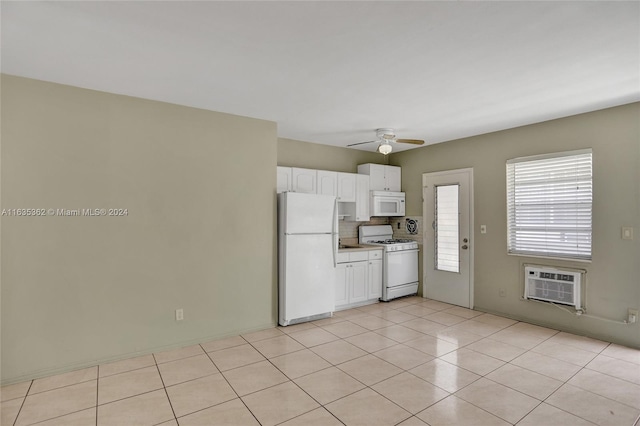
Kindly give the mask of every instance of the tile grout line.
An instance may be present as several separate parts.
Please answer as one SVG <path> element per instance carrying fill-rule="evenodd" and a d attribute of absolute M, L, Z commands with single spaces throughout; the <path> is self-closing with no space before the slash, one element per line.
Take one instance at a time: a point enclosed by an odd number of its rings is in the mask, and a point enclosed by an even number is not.
<path fill-rule="evenodd" d="M 13 425 L 15 426 L 21 413 L 27 398 L 29 395 L 29 390 L 30 392 L 32 385 L 33 387 L 34 380 L 31 380 L 31 383 L 30 383 L 26 393 L 18 411 L 14 420 Z"/>
<path fill-rule="evenodd" d="M 96 420 L 95 422 L 96 426 L 98 426 L 98 411 L 99 391 L 99 387 L 100 369 L 100 365 L 97 365 L 96 392 L 96 408 L 95 412 Z"/>
<path fill-rule="evenodd" d="M 562 382 L 564 383 L 560 386 L 542 401 L 542 403 L 544 403 L 559 410 L 568 414 L 579 418 L 588 422 L 592 423 L 594 423 L 589 420 L 576 414 L 571 413 L 563 408 L 559 407 L 548 402 L 546 401 L 550 398 L 560 390 L 567 382 Z"/>
<path fill-rule="evenodd" d="M 603 398 L 621 405 L 623 405 L 637 411 L 640 411 L 640 409 L 636 407 L 629 405 L 624 402 L 609 398 L 608 396 L 602 395 L 587 389 L 568 383 L 571 379 L 577 375 L 583 370 L 585 369 L 608 376 L 609 377 L 615 378 L 617 377 L 607 375 L 607 374 L 586 368 L 587 366 L 583 367 L 570 377 L 557 389 L 550 395 L 545 399 L 545 401 L 552 395 L 556 393 L 564 385 L 572 386 L 577 388 L 585 392 L 589 393 L 598 397 Z M 633 384 L 635 383 L 629 382 L 627 382 Z M 556 407 L 557 408 L 561 409 L 560 407 Z M 618 380 L 623 380 L 622 378 Z"/>
<path fill-rule="evenodd" d="M 321 407 L 326 410 L 334 417 L 333 413 L 327 409 L 325 405 L 320 403 L 297 384 L 295 380 L 333 367 L 345 374 L 364 386 L 364 388 L 341 397 L 327 404 L 327 405 L 345 398 L 367 388 L 411 414 L 409 418 L 416 417 L 418 413 L 413 414 L 389 399 L 371 387 L 390 379 L 387 378 L 368 386 L 346 372 L 338 366 L 372 354 L 374 357 L 397 367 L 402 371 L 394 376 L 406 372 L 430 384 L 439 389 L 439 387 L 428 381 L 410 372 L 411 369 L 417 368 L 434 360 L 439 359 L 455 367 L 478 375 L 479 378 L 459 389 L 454 392 L 449 392 L 445 390 L 448 395 L 440 400 L 420 411 L 421 412 L 436 404 L 452 395 L 460 398 L 457 393 L 477 382 L 481 378 L 485 378 L 490 381 L 518 393 L 540 402 L 516 422 L 517 423 L 528 416 L 539 407 L 543 404 L 547 404 L 552 407 L 570 415 L 583 419 L 580 415 L 574 414 L 547 402 L 555 394 L 566 385 L 575 386 L 568 382 L 585 370 L 599 374 L 614 379 L 623 381 L 632 385 L 639 385 L 637 383 L 603 372 L 587 367 L 593 360 L 600 355 L 605 356 L 617 361 L 626 361 L 616 357 L 603 354 L 606 349 L 613 344 L 610 342 L 603 342 L 607 344 L 598 351 L 584 349 L 581 347 L 554 341 L 561 331 L 542 326 L 537 326 L 556 332 L 546 337 L 542 337 L 533 333 L 524 332 L 525 335 L 529 336 L 537 342 L 532 348 L 522 348 L 505 342 L 499 341 L 501 343 L 513 346 L 525 352 L 507 361 L 506 361 L 470 348 L 474 343 L 487 339 L 491 340 L 491 337 L 500 332 L 511 329 L 512 332 L 517 333 L 521 331 L 516 327 L 520 324 L 530 324 L 522 321 L 517 321 L 510 325 L 499 329 L 486 336 L 480 335 L 468 330 L 467 332 L 477 336 L 480 339 L 458 347 L 455 350 L 439 356 L 434 356 L 415 348 L 411 348 L 422 353 L 433 357 L 433 359 L 422 363 L 407 370 L 379 357 L 376 353 L 389 348 L 383 348 L 373 352 L 366 350 L 364 355 L 346 361 L 339 364 L 335 365 L 313 351 L 313 348 L 327 344 L 342 341 L 351 345 L 354 345 L 345 339 L 368 333 L 372 333 L 389 339 L 395 343 L 391 347 L 404 345 L 408 342 L 399 342 L 383 335 L 379 331 L 389 327 L 398 326 L 403 327 L 425 336 L 431 337 L 437 340 L 443 340 L 433 335 L 405 326 L 404 324 L 415 319 L 423 319 L 427 321 L 432 321 L 424 317 L 419 317 L 399 310 L 414 307 L 420 307 L 421 301 L 404 305 L 398 308 L 390 308 L 386 310 L 375 311 L 371 308 L 366 311 L 356 308 L 363 315 L 352 315 L 345 318 L 340 318 L 339 322 L 326 324 L 326 326 L 343 323 L 346 321 L 350 324 L 360 326 L 352 320 L 358 320 L 358 318 L 373 317 L 379 318 L 389 322 L 386 326 L 371 330 L 363 326 L 365 330 L 354 335 L 343 338 L 335 334 L 321 326 L 315 325 L 315 329 L 311 327 L 307 330 L 301 330 L 290 333 L 286 333 L 279 330 L 281 334 L 277 336 L 273 336 L 249 342 L 241 335 L 239 335 L 249 346 L 262 355 L 264 359 L 260 361 L 266 360 L 272 366 L 286 377 L 287 381 L 292 383 L 299 389 L 307 395 Z M 510 386 L 504 385 L 489 378 L 487 376 L 503 366 L 509 365 L 514 366 L 546 378 L 556 379 L 555 378 L 527 368 L 511 363 L 516 359 L 527 353 L 547 357 L 551 360 L 555 360 L 579 368 L 565 380 L 560 380 L 561 384 L 553 391 L 543 399 L 539 399 L 535 397 L 515 389 Z M 328 362 L 329 366 L 313 372 L 305 374 L 295 379 L 291 378 L 273 363 L 272 359 L 300 352 L 307 350 Z M 479 374 L 465 368 L 440 358 L 452 352 L 466 349 L 474 353 L 478 353 L 499 361 L 503 363 L 503 365 L 484 374 Z M 302 345 L 302 348 L 270 358 L 265 357 L 254 345 L 260 342 L 273 338 L 281 337 L 282 335 L 286 335 Z M 537 352 L 535 349 L 549 342 L 560 345 L 560 348 L 566 348 L 568 353 L 572 350 L 580 350 L 594 354 L 594 357 L 584 365 L 566 361 L 561 358 L 543 353 Z M 308 347 L 300 342 L 292 335 L 306 331 L 318 329 L 319 328 L 337 338 L 331 341 Z M 398 322 L 387 320 L 381 316 L 386 312 L 392 312 L 394 311 L 407 314 L 416 318 Z M 578 388 L 586 393 L 603 399 L 632 409 L 638 411 L 636 407 L 628 405 L 628 404 L 579 386 L 576 386 Z M 178 422 L 176 414 L 168 394 L 167 388 L 162 377 L 155 354 L 152 354 L 155 366 L 161 379 L 163 388 L 168 399 L 174 415 L 174 419 Z M 34 380 L 32 380 L 23 399 L 13 424 L 17 425 L 19 416 L 23 413 L 27 398 L 34 384 Z M 255 416 L 237 393 L 233 388 L 222 371 L 218 369 L 218 373 L 213 374 L 221 374 L 236 396 L 240 400 L 253 416 L 257 420 Z M 97 370 L 96 387 L 97 391 L 96 396 L 96 425 L 98 424 L 99 378 L 99 364 Z M 460 317 L 463 321 L 452 325 L 440 324 L 446 327 L 443 330 L 451 329 L 459 326 L 466 321 L 472 321 L 482 314 L 470 318 Z M 501 417 L 461 398 L 464 401 L 479 409 L 501 419 Z M 214 365 L 217 369 L 217 367 L 210 354 L 199 344 L 200 347 Z M 175 359 L 164 363 L 168 363 L 187 359 L 201 354 Z M 52 391 L 86 382 L 86 381 L 47 390 Z M 288 382 L 284 382 L 266 388 L 246 395 L 245 396 L 283 384 Z M 307 412 L 300 414 L 285 421 L 302 416 L 316 409 L 315 408 Z M 446 308 L 435 312 L 445 313 L 454 308 Z M 225 401 L 205 408 L 196 412 L 204 410 L 229 401 Z M 140 368 L 114 374 L 116 375 L 125 373 L 147 367 Z M 210 376 L 211 374 L 186 381 L 187 382 Z M 82 410 L 78 410 L 64 415 L 73 414 Z M 245 365 L 226 371 L 231 371 L 238 368 L 245 367 Z M 43 391 L 32 395 L 37 395 L 48 391 Z M 461 326 L 460 331 L 466 331 Z M 458 316 L 454 313 L 448 313 L 451 315 Z M 40 421 L 43 422 L 49 421 L 50 419 Z M 228 348 L 223 348 L 218 350 L 230 349 Z M 250 363 L 246 365 L 251 365 L 256 363 Z M 411 340 L 421 339 L 420 337 Z M 588 419 L 583 420 L 590 422 Z M 358 346 L 353 346 L 362 349 Z M 338 421 L 343 422 L 336 418 Z"/>
<path fill-rule="evenodd" d="M 555 330 L 556 332 L 549 336 L 545 338 L 540 342 L 530 349 L 522 348 L 518 348 L 520 349 L 524 349 L 525 351 L 525 353 L 530 351 L 534 348 L 546 342 L 551 339 L 559 333 L 561 331 Z M 503 330 L 510 328 L 515 325 L 521 323 L 521 321 L 516 321 L 515 323 L 505 327 L 503 327 L 490 334 L 486 336 L 478 335 L 480 338 L 480 340 L 487 338 Z M 518 421 L 525 417 L 532 411 L 543 403 L 545 401 L 538 400 L 537 398 L 533 397 L 532 398 L 539 401 L 539 403 L 531 410 L 519 420 Z M 504 361 L 500 359 L 494 357 L 490 355 L 484 354 L 484 355 L 492 358 L 505 363 L 504 365 L 509 364 L 514 365 L 516 364 L 511 364 L 511 362 L 509 361 Z M 524 395 L 528 397 L 530 397 L 530 396 L 508 386 L 502 385 L 509 389 Z M 368 330 L 361 333 L 357 333 L 360 334 L 362 334 L 368 332 L 373 332 L 377 334 L 380 334 L 375 332 L 380 329 L 372 330 L 370 330 L 366 329 Z M 456 390 L 456 392 L 451 393 L 450 392 L 448 396 L 454 395 L 454 394 L 470 385 L 471 384 L 470 382 L 470 384 L 460 389 Z M 456 350 L 463 348 L 465 348 L 470 345 L 474 343 L 475 342 L 470 342 L 469 344 L 462 346 L 458 347 Z M 488 412 L 480 407 L 478 407 L 473 404 L 470 404 L 490 414 L 499 418 L 501 418 L 500 417 Z M 437 336 L 432 336 L 428 334 L 415 330 L 413 330 L 428 336 L 429 336 L 433 337 L 437 339 Z M 339 370 L 353 378 L 355 380 L 361 383 L 360 381 L 349 375 L 349 374 L 338 368 Z M 462 322 L 471 320 L 476 317 L 468 318 L 460 317 L 465 319 L 463 320 L 465 321 Z M 460 324 L 461 323 L 457 323 L 449 326 L 446 327 L 449 328 L 454 327 Z M 486 375 L 491 373 L 490 371 L 488 374 L 482 375 L 479 374 L 480 378 L 486 378 Z M 366 316 L 367 315 L 377 316 L 373 313 L 366 312 Z M 352 323 L 352 324 L 356 324 L 354 323 L 348 319 L 350 317 L 347 317 L 347 318 L 342 321 L 348 321 Z M 584 366 L 580 366 L 581 368 L 574 374 L 576 374 L 580 371 L 585 368 Z M 375 354 L 368 351 L 367 352 L 368 354 L 373 355 L 377 357 Z M 541 374 L 539 373 L 531 370 L 525 369 L 532 372 L 536 374 Z M 345 396 L 342 397 L 337 399 L 336 401 L 340 400 L 341 399 L 347 397 Z M 366 388 L 370 388 L 371 390 L 371 387 L 363 384 L 365 387 Z M 336 337 L 340 338 L 339 339 L 344 340 L 346 339 L 338 336 Z M 402 322 L 400 323 L 395 323 L 395 325 L 401 325 L 402 323 Z M 566 384 L 569 379 L 570 381 L 570 377 L 567 381 L 563 382 L 563 384 Z M 403 344 L 400 342 L 394 341 L 397 343 L 395 344 Z M 332 334 L 334 334 L 327 330 L 323 330 Z M 438 311 L 441 312 L 445 311 L 448 309 L 443 309 L 445 310 Z M 472 349 L 468 349 L 471 350 L 473 352 L 477 352 Z M 437 356 L 433 359 L 441 358 Z M 337 366 L 332 364 L 332 366 L 337 368 Z M 293 379 L 289 378 L 289 380 L 293 382 Z M 478 379 L 471 383 L 474 383 L 480 379 Z M 430 361 L 428 361 L 426 362 L 419 365 L 422 365 L 426 363 Z M 557 359 L 558 358 L 552 357 L 549 358 Z M 306 349 L 310 349 L 310 348 L 305 346 Z M 286 354 L 282 354 L 284 355 L 279 355 L 281 356 L 288 355 Z M 458 368 L 462 368 L 465 369 L 462 367 L 456 366 Z M 611 400 L 611 401 L 615 402 L 619 402 L 617 401 Z M 320 404 L 323 408 L 325 406 L 321 404 Z M 270 359 L 267 358 L 267 359 L 270 363 Z M 424 380 L 424 379 L 418 377 L 419 379 Z M 416 318 L 421 318 L 425 319 L 422 317 L 418 317 Z M 604 349 L 603 349 L 599 352 L 601 353 Z M 548 356 L 549 355 L 541 354 L 542 355 Z M 310 373 L 306 375 L 309 375 L 314 373 Z M 495 371 L 497 369 L 495 369 L 491 371 Z M 406 370 L 404 371 L 408 372 L 410 371 Z M 470 333 L 475 334 L 477 333 L 474 333 L 470 332 Z M 294 382 L 294 384 L 295 384 L 297 385 L 298 384 Z M 609 346 L 608 344 L 605 348 Z M 472 373 L 477 374 L 477 373 L 472 372 Z M 373 388 L 372 390 L 375 392 L 375 391 Z M 456 314 L 452 314 L 450 315 L 454 315 Z M 447 324 L 443 324 L 441 325 L 445 325 Z M 328 342 L 326 343 L 330 343 L 332 342 Z M 295 351 L 293 352 L 297 352 L 299 351 Z M 562 361 L 564 360 L 560 360 L 558 361 Z M 523 368 L 525 367 L 521 367 L 519 368 Z M 414 416 L 416 415 L 412 415 L 412 417 Z M 322 326 L 318 326 L 321 327 L 322 329 Z M 287 374 L 284 375 L 287 377 L 289 377 L 285 375 Z M 416 377 L 418 376 L 413 375 Z M 544 376 L 546 377 L 548 377 L 549 376 Z M 383 395 L 380 396 L 384 397 Z M 282 372 L 283 374 L 285 373 L 283 372 Z M 427 383 L 429 383 L 428 380 Z M 303 389 L 302 389 L 303 391 L 305 390 Z M 316 402 L 320 403 L 317 401 L 316 401 Z M 335 401 L 331 401 L 334 402 L 336 402 Z M 392 403 L 394 402 L 392 401 L 391 401 Z M 386 327 L 381 327 L 384 328 Z M 318 346 L 320 345 L 315 345 Z M 430 355 L 432 354 L 427 354 Z M 367 355 L 362 355 L 365 356 Z M 357 359 L 359 358 L 354 358 Z M 455 366 L 454 364 L 451 365 L 453 365 Z M 326 367 L 329 368 L 331 367 Z M 466 370 L 469 371 L 471 370 Z M 303 377 L 305 376 L 300 376 Z M 486 379 L 489 380 L 491 379 Z M 499 384 L 501 383 L 496 383 Z M 402 312 L 401 310 L 400 312 Z M 409 321 L 408 319 L 407 321 Z M 406 322 L 405 320 L 404 322 Z M 329 325 L 331 325 L 330 323 Z M 286 332 L 285 334 L 287 334 Z M 392 338 L 391 340 L 393 340 Z M 566 346 L 568 346 L 567 344 Z M 303 350 L 302 348 L 301 350 Z M 318 355 L 317 353 L 316 355 Z M 385 361 L 384 359 L 383 361 Z M 346 362 L 348 362 L 347 360 Z M 565 360 L 564 362 L 566 362 Z M 570 362 L 569 364 L 571 364 Z M 500 368 L 499 366 L 498 368 Z M 322 371 L 321 369 L 320 371 Z M 410 374 L 412 374 L 411 372 Z M 541 375 L 543 376 L 545 375 Z M 613 377 L 612 375 L 611 377 Z M 383 379 L 382 381 L 384 381 Z M 595 395 L 597 395 L 596 393 Z M 600 394 L 599 396 L 601 396 Z M 467 400 L 466 402 L 468 402 Z M 632 406 L 631 408 L 633 408 Z M 407 411 L 406 409 L 405 411 Z M 563 409 L 562 411 L 564 411 Z M 295 341 L 295 338 L 294 339 Z M 554 392 L 555 394 L 555 391 Z M 312 398 L 313 400 L 313 397 Z M 545 399 L 546 401 L 546 398 Z"/>
<path fill-rule="evenodd" d="M 178 422 L 177 417 L 167 390 L 165 385 L 164 380 L 160 371 L 155 354 L 152 354 L 155 363 L 156 369 L 161 380 L 163 388 L 171 409 L 174 416 L 174 421 L 175 419 L 177 424 Z M 149 391 L 152 392 L 154 391 Z"/>
<path fill-rule="evenodd" d="M 242 398 L 228 380 L 224 374 L 222 370 L 221 371 L 210 356 L 208 352 L 205 351 L 205 353 L 210 360 L 218 370 L 220 374 L 224 379 L 227 384 L 237 397 L 242 403 L 249 413 L 251 414 L 258 424 L 262 424 L 261 423 L 256 416 L 250 409 Z M 222 404 L 221 403 L 196 411 L 197 412 L 202 411 L 209 408 Z M 254 347 L 244 337 L 240 336 L 252 347 Z M 230 401 L 226 401 L 222 403 L 229 402 Z M 226 371 L 231 371 L 230 369 Z M 190 413 L 189 415 L 194 414 Z"/>
<path fill-rule="evenodd" d="M 279 371 L 287 378 L 289 382 L 296 386 L 296 387 L 310 398 L 315 402 L 322 408 L 326 410 L 328 412 L 341 423 L 344 425 L 344 422 L 343 422 L 338 418 L 329 410 L 325 407 L 325 404 L 323 404 L 319 401 L 317 400 L 299 385 L 283 371 L 279 369 L 276 365 L 272 363 L 270 359 L 265 357 L 267 361 L 268 362 L 275 368 Z M 280 424 L 290 420 L 301 416 L 317 409 L 319 407 L 317 407 L 305 412 L 279 423 Z M 276 385 L 265 388 L 258 391 L 253 392 L 250 394 L 246 394 L 249 395 L 254 394 L 261 391 L 277 386 L 282 384 L 284 383 L 281 383 Z M 301 343 L 300 343 L 304 348 L 305 349 L 309 350 L 316 355 L 323 359 L 320 355 L 316 354 L 312 350 Z M 332 367 L 337 367 L 335 366 L 327 360 L 324 360 L 330 364 L 330 366 L 324 369 L 318 371 L 323 371 Z M 260 351 L 256 348 L 250 343 L 250 344 L 254 349 L 255 350 L 259 352 Z M 362 384 L 366 387 L 366 385 L 365 385 L 358 380 L 354 378 L 354 380 L 355 380 Z M 342 398 L 338 398 L 336 401 L 343 398 L 347 396 L 343 396 Z M 350 394 L 348 395 L 350 395 L 359 391 L 357 391 Z M 308 375 L 312 374 L 314 373 L 310 373 Z M 325 342 L 328 343 L 332 343 L 330 342 Z M 321 345 L 317 345 L 315 346 L 319 346 Z M 340 339 L 342 338 L 337 338 Z M 285 355 L 287 354 L 282 354 Z M 303 377 L 305 376 L 300 376 Z"/>
<path fill-rule="evenodd" d="M 281 370 L 267 358 L 267 360 L 270 364 L 284 375 L 289 381 L 310 398 L 320 406 L 305 412 L 279 423 L 277 424 L 281 424 L 304 415 L 313 411 L 319 408 L 322 408 L 328 412 L 341 423 L 344 425 L 344 423 L 339 419 L 319 401 L 317 400 L 304 389 L 294 381 L 294 379 L 288 376 L 285 372 Z M 317 372 L 326 370 L 335 366 L 331 365 L 330 366 L 312 373 L 299 377 L 304 377 L 308 375 L 313 374 Z M 280 385 L 280 384 L 272 386 L 273 387 Z M 310 349 L 305 347 L 305 349 L 310 350 Z M 253 393 L 261 392 L 257 391 Z M 312 350 L 311 352 L 315 354 Z M 265 388 L 264 390 L 270 388 Z M 319 356 L 318 354 L 315 355 Z"/>
<path fill-rule="evenodd" d="M 486 378 L 486 379 L 498 384 L 504 386 L 509 389 L 539 401 L 541 402 L 538 404 L 524 416 L 517 421 L 520 421 L 528 415 L 538 407 L 544 403 L 569 414 L 577 417 L 583 420 L 590 422 L 589 420 L 584 418 L 580 416 L 569 412 L 561 408 L 546 402 L 549 398 L 557 392 L 565 385 L 574 386 L 568 383 L 571 378 L 575 377 L 578 373 L 584 369 L 586 369 L 586 365 L 584 366 L 580 366 L 560 359 L 555 357 L 533 351 L 537 347 L 550 340 L 562 331 L 556 330 L 556 332 L 540 342 L 531 348 L 526 350 L 521 356 L 529 352 L 533 352 L 533 353 L 551 358 L 555 360 L 563 362 L 580 367 L 580 369 L 575 373 L 567 379 L 563 381 L 561 385 L 545 398 L 543 400 L 539 400 L 539 399 L 531 396 L 511 387 L 494 381 L 486 377 L 486 375 L 481 375 L 481 378 Z M 519 366 L 510 362 L 518 358 L 519 356 L 505 363 L 520 368 L 521 368 L 533 373 L 549 378 L 555 379 L 546 375 L 530 369 L 525 367 Z M 613 400 L 605 396 L 597 394 L 586 389 L 580 389 L 593 395 L 599 396 L 613 402 L 638 410 L 634 407 L 632 407 L 624 403 L 619 401 Z M 460 389 L 458 389 L 455 393 L 469 386 L 473 383 L 481 379 L 478 379 L 473 382 Z M 503 329 L 505 330 L 521 322 L 517 323 Z M 611 344 L 610 342 L 606 347 L 601 350 L 599 354 Z M 481 408 L 470 402 L 465 400 L 467 402 L 477 407 L 477 408 Z M 459 368 L 464 368 L 462 367 L 455 366 Z M 570 346 L 572 349 L 574 347 Z M 524 349 L 523 347 L 519 349 Z M 613 377 L 612 375 L 608 377 Z"/>

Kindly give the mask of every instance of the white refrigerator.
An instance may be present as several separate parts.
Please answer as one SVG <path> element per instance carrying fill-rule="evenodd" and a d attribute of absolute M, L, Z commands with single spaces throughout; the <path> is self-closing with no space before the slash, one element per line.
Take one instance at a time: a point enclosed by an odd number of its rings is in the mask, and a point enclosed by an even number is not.
<path fill-rule="evenodd" d="M 337 202 L 335 196 L 285 192 L 278 195 L 278 205 L 279 297 L 279 324 L 283 326 L 311 320 L 331 315 L 335 307 L 334 287 L 336 259 L 338 244 L 338 233 Z"/>

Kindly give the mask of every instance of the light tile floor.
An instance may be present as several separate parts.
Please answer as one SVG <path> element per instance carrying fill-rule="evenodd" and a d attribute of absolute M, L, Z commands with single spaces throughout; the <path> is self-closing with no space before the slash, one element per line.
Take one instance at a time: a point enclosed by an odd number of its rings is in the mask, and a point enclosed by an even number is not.
<path fill-rule="evenodd" d="M 132 425 L 324 425 L 523 425 L 547 426 L 558 425 L 633 425 L 640 415 L 640 351 L 417 297 L 411 297 L 339 312 L 330 318 L 288 327 L 275 328 L 160 353 L 147 355 L 1 388 L 1 425 L 125 426 Z"/>

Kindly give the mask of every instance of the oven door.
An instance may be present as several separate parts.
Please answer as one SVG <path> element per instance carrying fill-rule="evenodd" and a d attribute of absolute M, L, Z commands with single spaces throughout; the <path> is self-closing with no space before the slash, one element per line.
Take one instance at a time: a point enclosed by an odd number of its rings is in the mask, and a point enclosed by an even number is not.
<path fill-rule="evenodd" d="M 391 287 L 418 282 L 418 249 L 411 249 L 413 250 L 408 250 L 392 252 L 387 252 L 385 256 L 384 281 L 384 285 L 387 287 Z"/>

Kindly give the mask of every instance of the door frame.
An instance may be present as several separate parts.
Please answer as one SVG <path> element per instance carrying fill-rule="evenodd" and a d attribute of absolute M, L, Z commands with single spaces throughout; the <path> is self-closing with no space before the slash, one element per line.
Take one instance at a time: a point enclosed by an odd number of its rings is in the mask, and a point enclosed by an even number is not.
<path fill-rule="evenodd" d="M 422 173 L 422 180 L 423 208 L 423 223 L 425 224 L 423 228 L 423 243 L 424 247 L 423 254 L 423 271 L 422 284 L 423 298 L 426 297 L 427 273 L 427 253 L 426 244 L 433 242 L 428 242 L 426 236 L 428 222 L 426 217 L 427 213 L 427 198 L 425 195 L 425 190 L 426 180 L 431 177 L 441 177 L 453 174 L 466 173 L 469 178 L 469 247 L 469 304 L 468 308 L 473 310 L 474 304 L 474 255 L 475 251 L 474 212 L 474 177 L 473 168 L 464 168 L 460 169 L 455 169 L 436 172 Z"/>

